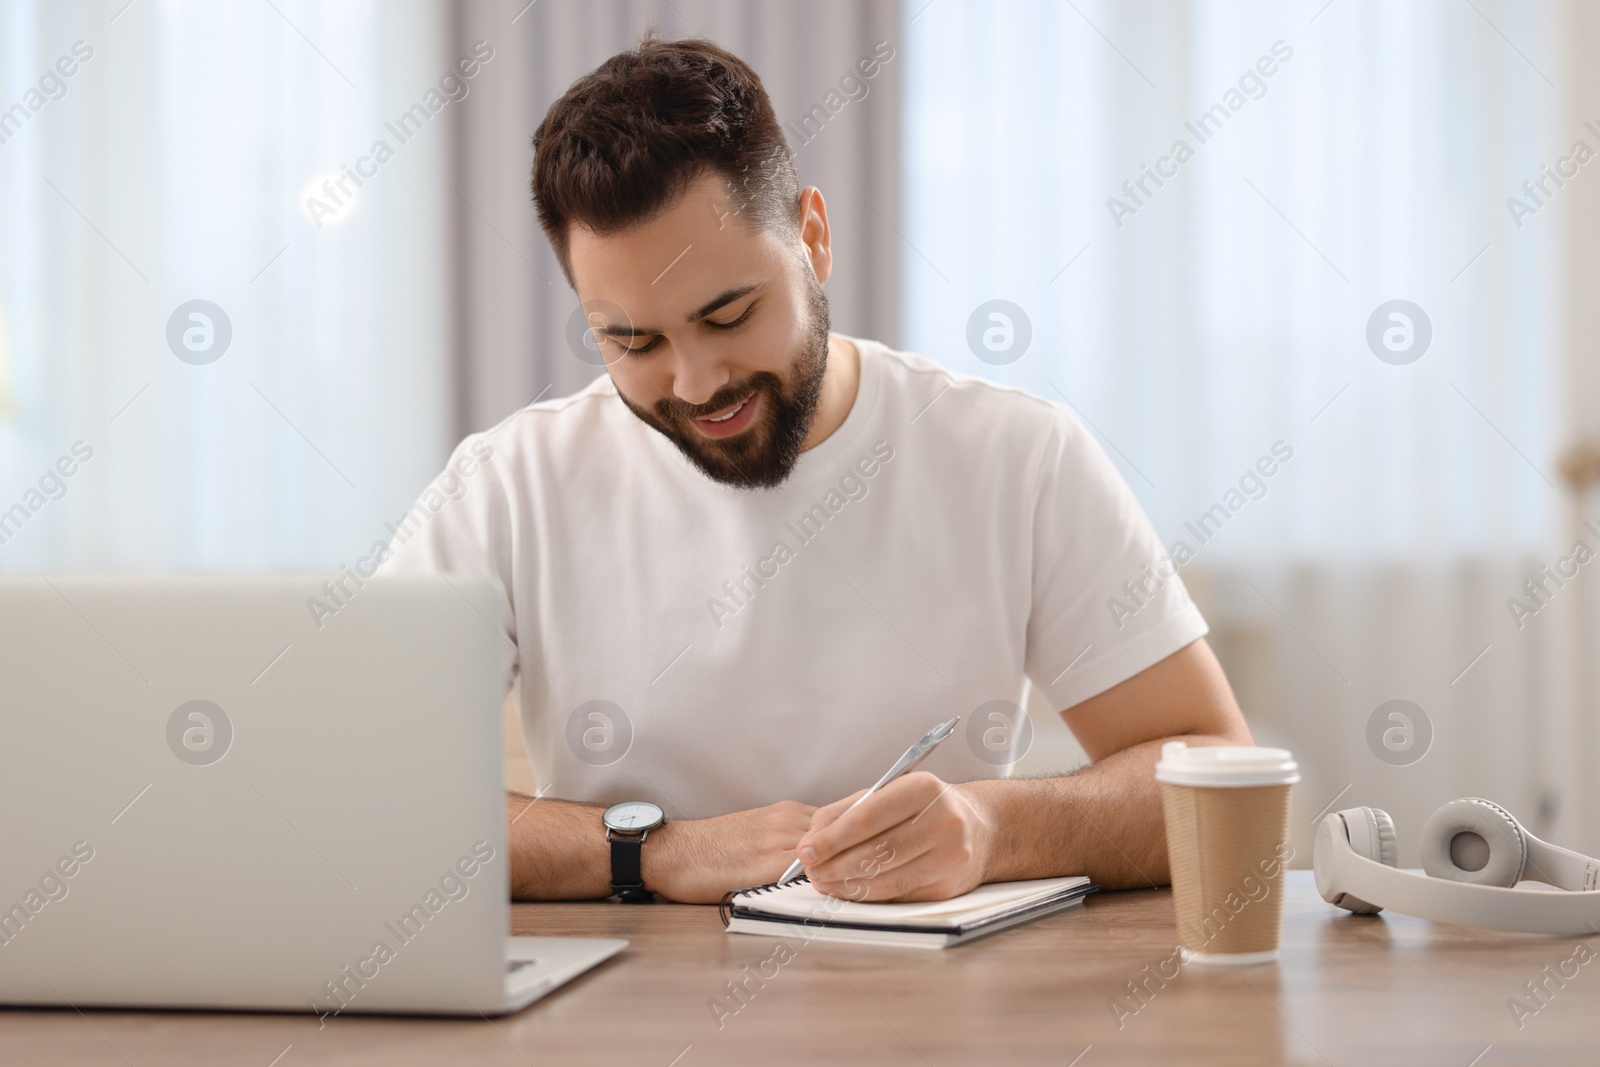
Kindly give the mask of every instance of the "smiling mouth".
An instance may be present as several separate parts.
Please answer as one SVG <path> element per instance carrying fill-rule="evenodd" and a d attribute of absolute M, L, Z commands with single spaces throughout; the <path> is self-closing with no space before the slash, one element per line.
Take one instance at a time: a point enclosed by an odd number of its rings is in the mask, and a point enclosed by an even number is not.
<path fill-rule="evenodd" d="M 732 437 L 746 430 L 752 423 L 759 401 L 759 392 L 754 392 L 738 403 L 711 416 L 694 418 L 690 420 L 702 435 L 712 438 Z"/>
<path fill-rule="evenodd" d="M 752 398 L 747 398 L 732 408 L 728 409 L 726 413 L 718 416 L 707 417 L 704 421 L 713 422 L 723 422 L 735 417 Z"/>

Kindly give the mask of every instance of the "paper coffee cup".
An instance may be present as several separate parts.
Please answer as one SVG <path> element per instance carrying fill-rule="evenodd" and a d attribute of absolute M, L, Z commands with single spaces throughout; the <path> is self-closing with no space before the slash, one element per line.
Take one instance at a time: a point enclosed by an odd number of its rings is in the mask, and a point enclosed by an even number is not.
<path fill-rule="evenodd" d="M 1291 854 L 1288 844 L 1291 785 L 1299 781 L 1298 766 L 1287 749 L 1222 746 L 1189 747 L 1182 741 L 1164 743 L 1155 772 L 1162 794 L 1180 950 L 1186 962 L 1250 964 L 1276 960 L 1281 933 L 1284 871 Z"/>

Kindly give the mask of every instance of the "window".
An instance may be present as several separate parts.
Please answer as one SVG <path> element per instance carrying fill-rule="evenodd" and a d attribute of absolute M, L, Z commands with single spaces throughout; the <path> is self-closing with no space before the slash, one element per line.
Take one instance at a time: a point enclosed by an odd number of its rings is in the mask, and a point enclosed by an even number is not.
<path fill-rule="evenodd" d="M 448 294 L 444 114 L 419 125 L 403 143 L 387 126 L 437 85 L 449 65 L 434 6 L 349 3 L 61 5 L 31 0 L 0 1 L 0 138 L 0 566 L 0 570 L 333 569 L 389 536 L 384 523 L 404 512 L 445 454 Z M 383 139 L 393 154 L 359 188 L 341 176 Z M 312 196 L 336 211 L 307 210 Z"/>
<path fill-rule="evenodd" d="M 903 305 L 908 348 L 1072 405 L 1095 432 L 1146 507 L 1165 542 L 1184 539 L 1204 563 L 1439 559 L 1500 554 L 1549 544 L 1561 513 L 1553 461 L 1559 429 L 1561 195 L 1524 214 L 1507 204 L 1588 132 L 1563 119 L 1557 6 L 1396 5 L 1012 3 L 939 2 L 906 5 Z M 1367 343 L 1368 319 L 1397 298 L 1420 306 L 1433 335 L 1421 359 L 1385 363 Z M 1027 351 L 979 359 L 966 341 L 974 309 L 999 298 L 1020 307 L 1032 331 Z M 1203 544 L 1185 527 L 1223 503 L 1227 531 Z M 1279 441 L 1294 454 L 1269 477 L 1248 476 Z"/>

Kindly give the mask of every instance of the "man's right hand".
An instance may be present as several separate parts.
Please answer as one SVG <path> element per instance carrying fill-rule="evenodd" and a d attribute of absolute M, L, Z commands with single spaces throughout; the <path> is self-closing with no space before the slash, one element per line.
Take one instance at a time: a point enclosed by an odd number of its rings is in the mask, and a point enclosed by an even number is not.
<path fill-rule="evenodd" d="M 793 861 L 796 844 L 809 829 L 815 807 L 795 801 L 783 801 L 772 805 L 699 820 L 671 820 L 650 834 L 642 850 L 642 871 L 646 887 L 669 900 L 682 903 L 717 903 L 726 892 L 775 881 Z"/>

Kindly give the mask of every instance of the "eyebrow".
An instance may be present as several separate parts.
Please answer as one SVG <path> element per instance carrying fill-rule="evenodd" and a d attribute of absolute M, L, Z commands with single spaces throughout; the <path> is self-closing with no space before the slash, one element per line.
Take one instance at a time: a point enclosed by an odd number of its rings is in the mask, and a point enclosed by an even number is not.
<path fill-rule="evenodd" d="M 705 318 L 731 303 L 741 298 L 765 287 L 765 281 L 727 290 L 717 296 L 687 316 L 686 323 L 692 324 Z M 610 337 L 634 337 L 655 335 L 662 332 L 658 329 L 652 329 L 618 325 L 605 325 L 597 328 L 597 332 Z"/>

